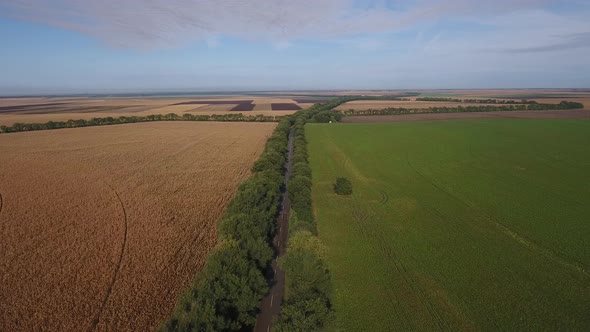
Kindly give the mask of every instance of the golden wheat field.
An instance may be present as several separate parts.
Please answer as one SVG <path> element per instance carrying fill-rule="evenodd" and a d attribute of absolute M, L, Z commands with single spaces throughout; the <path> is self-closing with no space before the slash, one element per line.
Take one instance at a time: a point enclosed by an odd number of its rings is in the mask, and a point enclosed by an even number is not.
<path fill-rule="evenodd" d="M 0 331 L 146 331 L 155 329 L 172 310 L 179 295 L 203 266 L 205 257 L 215 244 L 216 223 L 240 182 L 249 176 L 251 164 L 258 158 L 275 123 L 159 122 L 21 133 L 0 135 L 0 272 Z"/>

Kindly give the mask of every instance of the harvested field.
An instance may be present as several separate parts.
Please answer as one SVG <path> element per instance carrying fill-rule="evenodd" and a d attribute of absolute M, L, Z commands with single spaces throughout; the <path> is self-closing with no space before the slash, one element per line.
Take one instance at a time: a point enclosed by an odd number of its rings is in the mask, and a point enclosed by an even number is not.
<path fill-rule="evenodd" d="M 470 119 L 503 118 L 538 119 L 569 119 L 590 119 L 590 111 L 584 110 L 562 110 L 558 111 L 527 111 L 475 112 L 453 113 L 424 113 L 397 115 L 354 116 L 343 117 L 342 122 L 359 123 L 382 122 L 428 121 L 441 120 Z"/>
<path fill-rule="evenodd" d="M 328 101 L 332 98 L 293 98 L 293 101 L 299 104 L 304 103 L 309 103 L 313 104 L 318 103 L 323 103 Z"/>
<path fill-rule="evenodd" d="M 313 106 L 314 105 L 316 104 L 314 103 L 300 103 L 298 104 L 302 109 L 306 109 Z"/>
<path fill-rule="evenodd" d="M 481 104 L 473 103 L 447 102 L 436 102 L 414 101 L 402 101 L 380 100 L 359 100 L 345 103 L 337 107 L 336 110 L 344 111 L 352 109 L 357 110 L 380 109 L 392 107 L 399 108 L 413 108 L 418 109 L 434 107 L 446 107 L 469 106 L 481 106 Z"/>
<path fill-rule="evenodd" d="M 271 108 L 274 112 L 276 110 L 280 111 L 287 110 L 301 110 L 301 107 L 296 104 L 292 103 L 273 103 L 271 104 Z"/>
<path fill-rule="evenodd" d="M 198 111 L 202 108 L 209 106 L 207 105 L 199 105 L 190 104 L 186 105 L 174 105 L 168 106 L 152 109 L 153 114 L 165 114 L 174 113 L 179 114 L 187 112 L 189 113 L 194 111 Z"/>
<path fill-rule="evenodd" d="M 253 110 L 255 106 L 254 104 L 250 103 L 241 103 L 232 108 L 230 111 L 235 112 L 248 112 Z"/>
<path fill-rule="evenodd" d="M 66 104 L 64 103 L 43 103 L 41 104 L 29 104 L 25 105 L 9 106 L 0 106 L 0 112 L 17 112 L 22 111 L 35 110 L 41 108 L 60 106 Z"/>
<path fill-rule="evenodd" d="M 0 135 L 0 274 L 3 285 L 0 289 L 0 331 L 7 331 L 146 331 L 155 329 L 172 310 L 179 295 L 203 266 L 205 256 L 216 243 L 216 222 L 241 181 L 248 177 L 252 163 L 260 154 L 267 138 L 275 127 L 275 123 L 234 123 L 160 122 L 101 127 L 80 128 Z"/>
<path fill-rule="evenodd" d="M 200 104 L 215 105 L 236 104 L 250 104 L 254 101 L 252 100 L 201 100 L 197 101 L 193 101 L 185 102 L 174 104 L 175 105 L 196 105 Z"/>
<path fill-rule="evenodd" d="M 256 105 L 255 103 L 254 111 L 272 111 L 272 107 L 270 103 L 257 103 Z"/>

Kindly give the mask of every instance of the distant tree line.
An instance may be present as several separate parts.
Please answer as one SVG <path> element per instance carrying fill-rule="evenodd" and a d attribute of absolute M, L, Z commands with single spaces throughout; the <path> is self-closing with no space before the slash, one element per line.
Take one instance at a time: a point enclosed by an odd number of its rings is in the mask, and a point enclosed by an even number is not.
<path fill-rule="evenodd" d="M 284 182 L 284 167 L 287 156 L 288 137 L 293 117 L 288 116 L 282 118 L 266 144 L 264 151 L 252 168 L 253 176 L 240 185 L 235 196 L 228 206 L 225 214 L 218 226 L 218 244 L 208 257 L 204 270 L 200 272 L 193 284 L 181 299 L 172 315 L 160 328 L 164 331 L 228 331 L 251 330 L 254 326 L 260 302 L 269 289 L 269 282 L 265 277 L 270 270 L 270 265 L 273 255 L 272 240 Z"/>
<path fill-rule="evenodd" d="M 162 121 L 211 121 L 234 122 L 277 122 L 281 117 L 277 116 L 255 115 L 245 115 L 241 113 L 235 113 L 215 115 L 198 115 L 186 113 L 181 116 L 174 113 L 165 114 L 161 114 L 142 116 L 127 116 L 98 118 L 61 121 L 49 121 L 45 123 L 15 123 L 11 126 L 0 125 L 0 133 L 9 133 L 31 131 L 82 127 L 97 126 L 112 125 L 132 123 Z"/>
<path fill-rule="evenodd" d="M 427 113 L 450 113 L 473 112 L 515 111 L 519 111 L 554 110 L 582 109 L 584 105 L 580 103 L 563 101 L 558 104 L 541 104 L 537 103 L 531 104 L 505 105 L 494 105 L 468 106 L 446 107 L 414 108 L 398 108 L 392 107 L 380 109 L 356 110 L 352 109 L 341 112 L 347 116 L 380 115 L 397 115 L 404 114 Z"/>
<path fill-rule="evenodd" d="M 549 109 L 553 110 L 566 109 L 577 109 L 585 107 L 581 103 L 564 101 L 558 104 L 543 104 L 533 101 L 525 99 L 517 100 L 493 99 L 460 99 L 456 98 L 436 97 L 418 97 L 415 101 L 440 102 L 447 102 L 468 103 L 491 104 L 502 104 L 515 105 L 519 104 L 528 105 L 536 105 L 541 108 L 537 108 L 534 110 L 542 110 Z"/>

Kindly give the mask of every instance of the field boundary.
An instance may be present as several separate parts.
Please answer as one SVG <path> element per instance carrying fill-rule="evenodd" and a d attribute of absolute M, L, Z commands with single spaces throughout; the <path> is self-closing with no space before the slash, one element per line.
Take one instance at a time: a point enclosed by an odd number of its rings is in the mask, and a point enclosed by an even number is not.
<path fill-rule="evenodd" d="M 285 273 L 278 263 L 279 259 L 286 253 L 291 205 L 287 188 L 289 179 L 292 173 L 293 157 L 294 128 L 291 128 L 289 133 L 288 150 L 288 155 L 284 179 L 285 189 L 282 194 L 281 207 L 277 220 L 278 229 L 275 233 L 273 244 L 276 254 L 271 263 L 272 268 L 270 277 L 273 283 L 269 292 L 262 301 L 260 306 L 260 310 L 253 331 L 264 332 L 270 331 L 274 318 L 280 313 L 285 291 Z"/>
<path fill-rule="evenodd" d="M 326 122 L 336 120 L 339 114 L 331 110 L 341 104 L 346 102 L 349 98 L 338 98 L 324 104 L 317 104 L 306 110 L 295 113 L 294 135 L 293 170 L 288 187 L 291 203 L 291 216 L 289 225 L 290 231 L 287 241 L 287 251 L 280 261 L 280 265 L 286 275 L 285 294 L 280 313 L 274 325 L 275 329 L 279 331 L 323 331 L 329 323 L 333 314 L 332 299 L 332 278 L 325 257 L 327 250 L 318 236 L 312 201 L 312 171 L 308 159 L 307 142 L 305 134 L 305 125 L 309 122 Z"/>
<path fill-rule="evenodd" d="M 410 113 L 410 112 L 395 114 L 370 114 L 350 116 L 344 116 L 341 122 L 350 123 L 365 123 L 388 122 L 436 121 L 451 120 L 486 119 L 590 119 L 590 111 L 584 110 L 565 110 L 547 111 L 543 110 L 541 111 L 501 111 L 479 112 L 431 112 L 425 111 Z"/>
<path fill-rule="evenodd" d="M 110 185 L 106 184 L 112 191 L 115 195 L 120 205 L 123 212 L 123 219 L 124 231 L 123 242 L 121 246 L 121 249 L 115 271 L 113 275 L 105 296 L 102 302 L 98 312 L 96 316 L 93 320 L 91 325 L 88 331 L 94 331 L 100 321 L 102 314 L 111 295 L 119 273 L 121 269 L 127 242 L 128 236 L 128 226 L 127 213 L 124 204 L 119 195 L 117 191 L 113 188 Z"/>

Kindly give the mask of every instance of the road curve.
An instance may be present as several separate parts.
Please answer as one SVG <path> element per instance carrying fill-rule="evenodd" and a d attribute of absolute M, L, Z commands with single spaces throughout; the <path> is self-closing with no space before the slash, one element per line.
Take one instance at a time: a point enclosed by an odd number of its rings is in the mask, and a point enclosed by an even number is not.
<path fill-rule="evenodd" d="M 288 234 L 288 228 L 290 212 L 290 201 L 286 189 L 282 195 L 281 209 L 277 219 L 277 230 L 274 237 L 273 244 L 275 251 L 275 256 L 272 262 L 272 275 L 269 276 L 272 282 L 270 291 L 262 300 L 254 331 L 257 332 L 267 332 L 271 330 L 273 319 L 280 314 L 282 301 L 283 301 L 285 286 L 285 273 L 278 267 L 277 260 L 286 253 Z M 286 166 L 285 179 L 285 189 L 292 170 L 292 161 L 294 137 L 294 128 L 291 128 L 289 135 L 288 146 L 288 158 Z"/>

